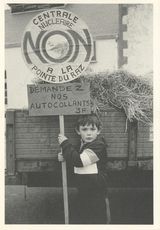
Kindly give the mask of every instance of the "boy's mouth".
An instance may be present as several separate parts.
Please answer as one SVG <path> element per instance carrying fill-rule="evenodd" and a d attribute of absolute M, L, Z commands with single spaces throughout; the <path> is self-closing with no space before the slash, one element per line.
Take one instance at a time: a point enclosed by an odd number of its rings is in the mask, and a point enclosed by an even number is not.
<path fill-rule="evenodd" d="M 87 137 L 86 140 L 92 140 L 92 138 L 91 137 Z"/>

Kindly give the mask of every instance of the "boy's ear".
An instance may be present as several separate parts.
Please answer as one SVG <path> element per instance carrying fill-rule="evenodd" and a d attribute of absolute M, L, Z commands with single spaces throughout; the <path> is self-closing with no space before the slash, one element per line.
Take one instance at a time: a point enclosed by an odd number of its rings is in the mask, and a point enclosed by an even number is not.
<path fill-rule="evenodd" d="M 80 135 L 79 129 L 78 131 L 76 127 L 75 130 L 78 135 Z"/>
<path fill-rule="evenodd" d="M 100 134 L 102 130 L 102 126 L 100 126 L 98 130 L 98 136 Z"/>
<path fill-rule="evenodd" d="M 99 129 L 97 133 L 99 135 L 101 133 L 101 129 Z"/>

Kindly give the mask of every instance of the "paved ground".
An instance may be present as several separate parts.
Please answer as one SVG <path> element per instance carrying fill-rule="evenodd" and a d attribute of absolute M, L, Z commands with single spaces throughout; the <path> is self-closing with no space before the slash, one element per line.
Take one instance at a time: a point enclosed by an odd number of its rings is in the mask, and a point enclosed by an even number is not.
<path fill-rule="evenodd" d="M 5 223 L 8 224 L 64 224 L 63 197 L 62 190 L 61 188 L 47 187 L 28 187 L 16 185 L 7 185 L 5 188 Z M 153 216 L 152 189 L 120 189 L 122 190 L 116 189 L 110 191 L 110 204 L 112 219 L 112 224 L 153 224 Z M 75 217 L 74 206 L 76 195 L 76 189 L 69 189 L 70 220 L 70 224 L 74 223 Z"/>
<path fill-rule="evenodd" d="M 64 223 L 63 200 L 62 189 L 58 188 L 30 188 L 23 186 L 16 186 L 10 185 L 6 186 L 5 207 L 5 223 L 8 224 L 62 224 Z M 75 196 L 75 190 L 71 189 L 69 192 L 69 196 L 72 204 Z M 26 193 L 26 198 L 24 197 Z"/>

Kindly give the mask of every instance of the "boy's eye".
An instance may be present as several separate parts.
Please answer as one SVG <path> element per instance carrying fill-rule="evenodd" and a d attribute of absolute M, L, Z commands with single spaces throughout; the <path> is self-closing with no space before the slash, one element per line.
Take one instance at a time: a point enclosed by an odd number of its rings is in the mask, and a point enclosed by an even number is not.
<path fill-rule="evenodd" d="M 81 128 L 82 131 L 85 131 L 90 130 L 88 128 Z M 97 129 L 93 127 L 91 128 L 90 129 L 91 131 L 95 131 Z"/>
<path fill-rule="evenodd" d="M 85 131 L 87 130 L 87 128 L 83 128 L 80 130 Z"/>

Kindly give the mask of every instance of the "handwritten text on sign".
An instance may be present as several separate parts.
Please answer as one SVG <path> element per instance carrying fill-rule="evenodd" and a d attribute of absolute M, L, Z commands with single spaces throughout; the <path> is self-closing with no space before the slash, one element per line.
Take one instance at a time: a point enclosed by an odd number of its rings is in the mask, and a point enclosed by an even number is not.
<path fill-rule="evenodd" d="M 31 116 L 60 115 L 83 114 L 87 114 L 91 113 L 91 106 L 89 84 L 73 83 L 67 83 L 63 84 L 50 84 L 28 85 L 27 88 L 28 92 L 29 114 Z"/>

